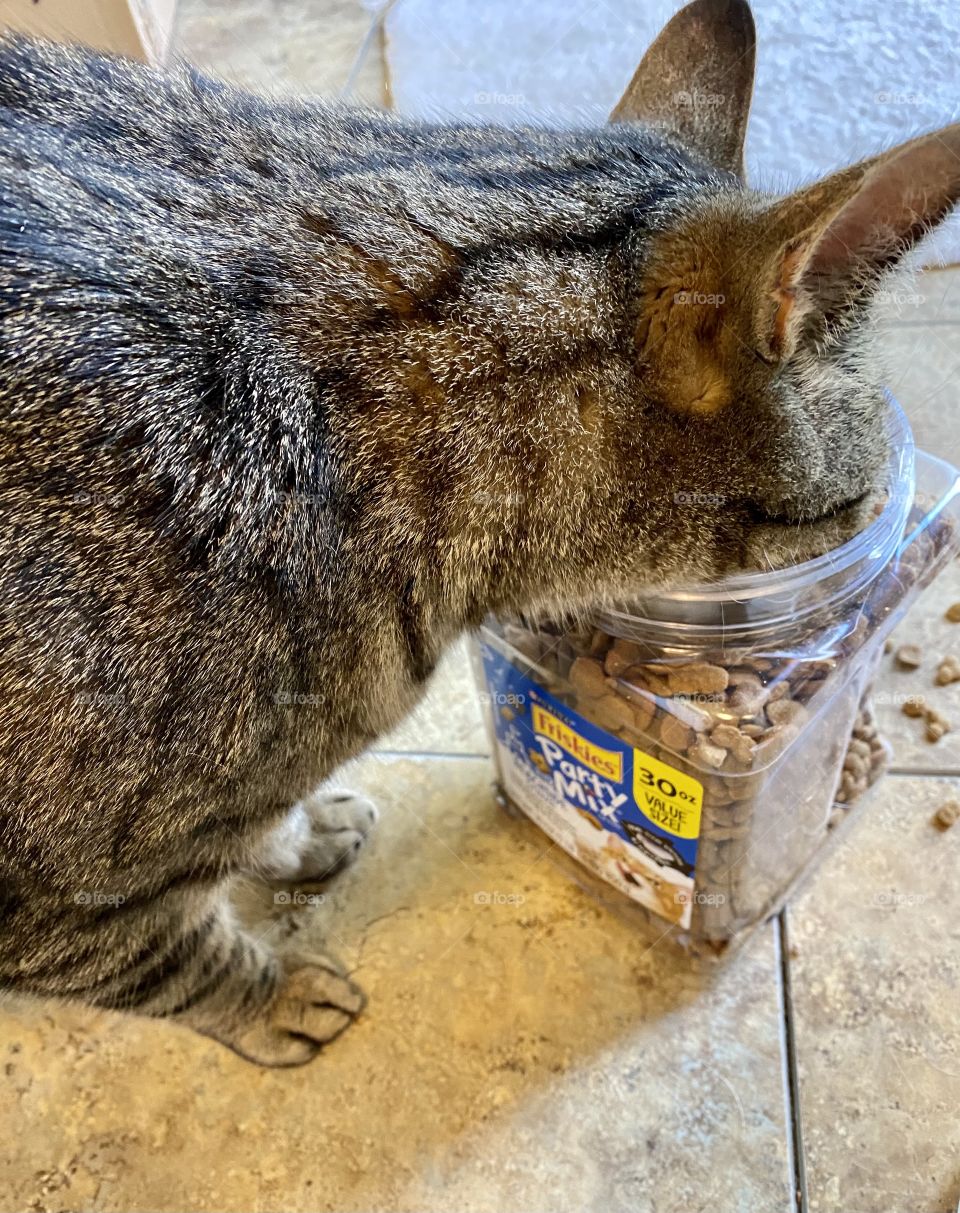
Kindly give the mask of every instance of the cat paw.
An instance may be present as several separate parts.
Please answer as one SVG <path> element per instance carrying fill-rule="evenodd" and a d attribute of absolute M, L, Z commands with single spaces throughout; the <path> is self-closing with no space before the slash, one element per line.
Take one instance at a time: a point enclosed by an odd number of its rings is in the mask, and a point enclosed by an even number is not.
<path fill-rule="evenodd" d="M 269 879 L 292 883 L 316 883 L 328 879 L 354 862 L 378 818 L 378 812 L 372 801 L 363 795 L 345 790 L 324 790 L 312 794 L 295 807 L 285 823 L 272 836 L 262 862 L 262 870 Z"/>
<path fill-rule="evenodd" d="M 329 958 L 318 954 L 299 953 L 283 958 L 284 973 L 278 992 L 261 1017 L 252 1024 L 228 1035 L 210 1034 L 247 1060 L 266 1067 L 291 1067 L 306 1064 L 349 1026 L 363 1009 L 367 1000 L 361 989 L 346 977 Z"/>
<path fill-rule="evenodd" d="M 301 864 L 296 879 L 307 882 L 325 879 L 353 863 L 357 858 L 367 838 L 378 819 L 378 812 L 372 800 L 360 794 L 344 790 L 316 793 L 305 800 L 302 806 L 309 820 L 310 838 L 301 854 Z"/>

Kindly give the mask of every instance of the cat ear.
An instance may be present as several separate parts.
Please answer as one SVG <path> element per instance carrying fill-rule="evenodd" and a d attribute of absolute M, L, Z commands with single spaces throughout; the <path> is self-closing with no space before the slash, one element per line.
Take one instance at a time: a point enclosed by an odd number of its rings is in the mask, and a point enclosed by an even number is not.
<path fill-rule="evenodd" d="M 885 271 L 894 267 L 960 200 L 960 122 L 915 139 L 818 182 L 777 203 L 764 218 L 782 238 L 769 266 L 758 319 L 761 353 L 776 363 L 793 354 L 807 321 L 820 321 L 814 328 L 822 337 L 856 315 L 857 308 L 867 302 Z"/>
<path fill-rule="evenodd" d="M 662 127 L 710 164 L 744 177 L 743 148 L 752 93 L 755 62 L 755 25 L 747 0 L 694 0 L 672 18 L 645 55 L 609 121 L 616 123 L 636 121 Z"/>

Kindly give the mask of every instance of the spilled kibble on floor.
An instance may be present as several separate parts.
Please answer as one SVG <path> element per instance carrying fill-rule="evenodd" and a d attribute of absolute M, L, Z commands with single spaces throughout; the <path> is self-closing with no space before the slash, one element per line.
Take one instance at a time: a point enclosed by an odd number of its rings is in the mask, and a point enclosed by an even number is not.
<path fill-rule="evenodd" d="M 908 669 L 913 669 L 917 668 L 921 665 L 923 658 L 923 652 L 919 645 L 912 644 L 905 644 L 898 647 L 895 653 L 895 661 L 901 668 Z"/>
<path fill-rule="evenodd" d="M 938 808 L 932 819 L 933 824 L 942 831 L 950 829 L 960 818 L 960 802 L 953 800 L 944 803 Z"/>
<path fill-rule="evenodd" d="M 950 720 L 935 709 L 929 707 L 925 713 L 926 728 L 925 733 L 926 739 L 931 742 L 938 742 L 951 728 Z"/>
<path fill-rule="evenodd" d="M 960 659 L 953 655 L 949 655 L 940 660 L 935 677 L 935 683 L 939 686 L 946 686 L 960 680 Z"/>
<path fill-rule="evenodd" d="M 928 706 L 922 695 L 911 695 L 904 700 L 901 707 L 903 714 L 911 718 L 925 720 L 925 739 L 932 743 L 939 741 L 945 734 L 951 731 L 952 726 L 950 720 L 935 708 Z"/>

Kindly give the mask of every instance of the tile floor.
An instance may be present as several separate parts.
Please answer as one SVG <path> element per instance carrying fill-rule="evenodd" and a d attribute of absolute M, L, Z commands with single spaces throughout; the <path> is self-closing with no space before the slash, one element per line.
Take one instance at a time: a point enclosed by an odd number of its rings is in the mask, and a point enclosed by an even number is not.
<path fill-rule="evenodd" d="M 423 708 L 349 772 L 351 781 L 375 793 L 385 809 L 378 835 L 360 864 L 337 882 L 317 911 L 278 910 L 253 886 L 240 899 L 265 932 L 329 940 L 370 993 L 370 1011 L 323 1059 L 297 1072 L 260 1072 L 185 1030 L 81 1009 L 11 1002 L 0 1013 L 4 1097 L 0 1103 L 0 1209 L 246 1213 L 253 1210 L 399 1211 L 741 1213 L 954 1213 L 960 1196 L 960 897 L 953 874 L 960 865 L 960 829 L 938 834 L 928 821 L 942 800 L 960 794 L 960 730 L 931 747 L 898 708 L 904 693 L 923 692 L 960 721 L 960 686 L 930 691 L 934 655 L 960 651 L 960 627 L 943 621 L 944 606 L 960 599 L 960 569 L 953 564 L 900 628 L 928 646 L 925 666 L 904 674 L 887 658 L 877 685 L 882 723 L 895 746 L 894 768 L 814 878 L 730 966 L 710 980 L 694 977 L 660 951 L 641 948 L 627 928 L 562 878 L 541 849 L 507 823 L 492 804 L 487 746 L 461 646 L 448 657 Z M 180 50 L 248 82 L 384 98 L 379 40 L 373 36 L 357 68 L 371 15 L 348 0 L 182 0 Z M 920 300 L 891 310 L 889 345 L 895 384 L 924 446 L 960 463 L 955 384 L 960 362 L 960 273 L 925 275 Z"/>

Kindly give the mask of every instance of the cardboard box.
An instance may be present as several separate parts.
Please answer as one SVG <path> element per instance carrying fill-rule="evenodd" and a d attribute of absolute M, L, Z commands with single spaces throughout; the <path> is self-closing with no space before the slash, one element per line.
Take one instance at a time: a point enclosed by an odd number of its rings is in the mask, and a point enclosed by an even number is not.
<path fill-rule="evenodd" d="M 0 29 L 9 28 L 64 42 L 80 42 L 98 49 L 119 53 L 153 63 L 162 63 L 168 51 L 174 23 L 176 0 L 0 0 Z"/>

